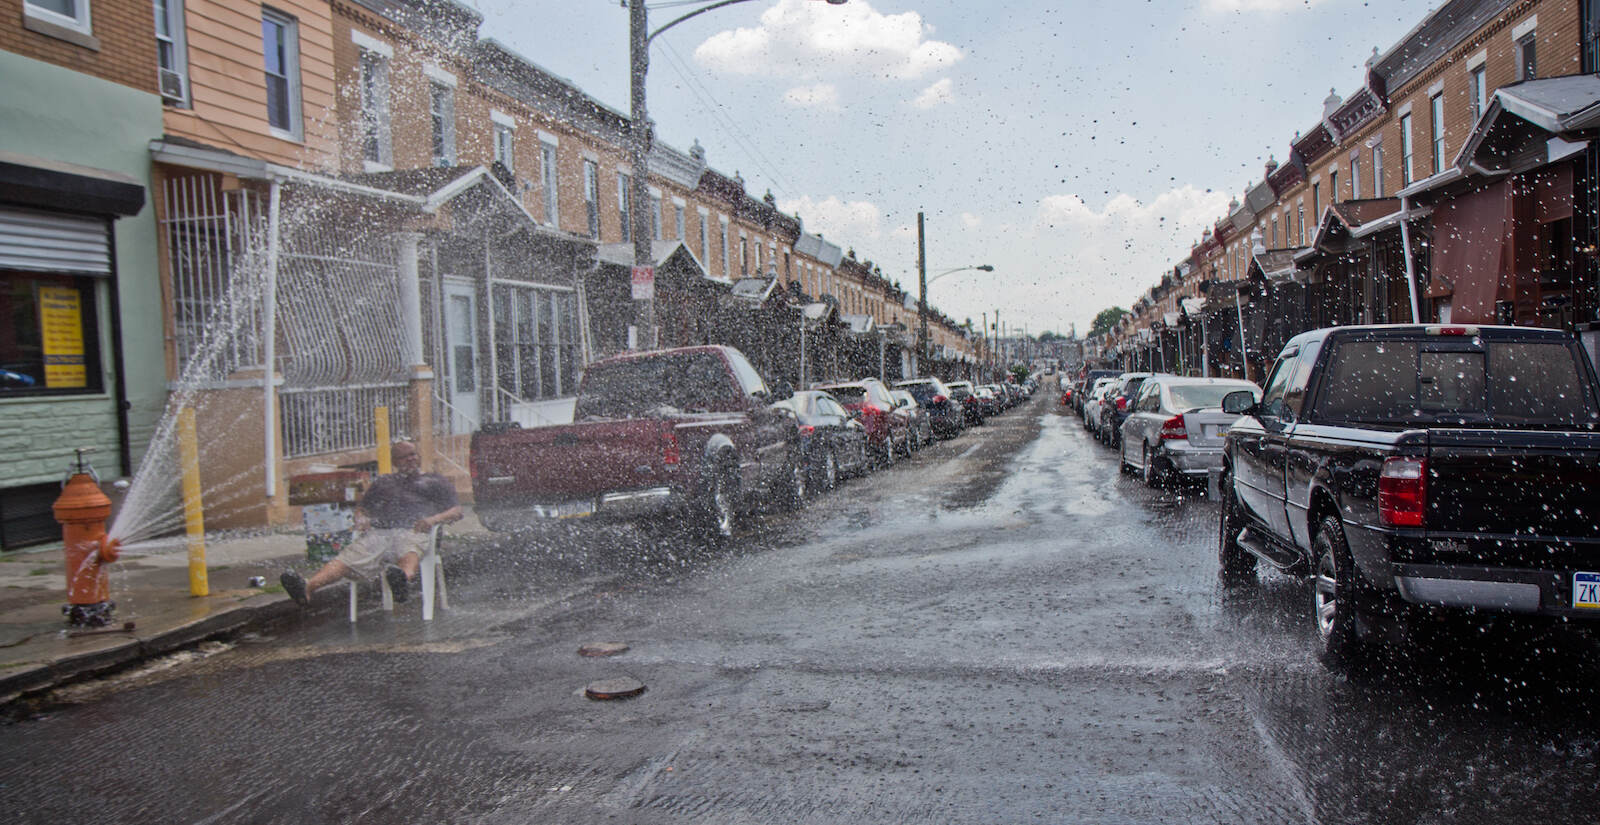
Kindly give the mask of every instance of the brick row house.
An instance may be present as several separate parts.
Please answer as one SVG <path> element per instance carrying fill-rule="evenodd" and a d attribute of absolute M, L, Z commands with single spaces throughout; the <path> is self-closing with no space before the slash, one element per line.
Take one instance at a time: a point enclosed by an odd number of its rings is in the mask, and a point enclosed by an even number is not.
<path fill-rule="evenodd" d="M 1140 301 L 1124 328 L 1106 342 L 1103 361 L 1260 378 L 1286 338 L 1307 329 L 1340 324 L 1412 322 L 1507 323 L 1568 329 L 1582 338 L 1593 356 L 1600 327 L 1600 271 L 1596 267 L 1600 116 L 1600 4 L 1593 0 L 1451 0 L 1432 12 L 1399 42 L 1368 59 L 1365 83 L 1346 98 L 1330 92 L 1320 121 L 1292 139 L 1285 163 L 1268 162 L 1264 175 Z"/>
<path fill-rule="evenodd" d="M 299 471 L 372 461 L 380 406 L 393 433 L 417 438 L 431 467 L 465 480 L 467 436 L 487 421 L 542 424 L 566 418 L 583 365 L 638 344 L 630 288 L 628 117 L 479 31 L 481 16 L 459 3 L 407 0 L 6 0 L 1 59 L 7 70 L 0 172 L 0 250 L 27 239 L 32 253 L 0 257 L 7 312 L 32 324 L 0 340 L 0 443 L 14 447 L 0 466 L 0 536 L 6 548 L 49 538 L 48 503 L 73 446 L 96 446 L 108 476 L 132 474 L 145 444 L 170 437 L 168 407 L 193 407 L 200 432 L 208 527 L 275 523 L 290 519 L 285 480 Z M 647 184 L 661 346 L 733 342 L 778 382 L 917 371 L 908 343 L 904 292 L 869 264 L 861 265 L 730 175 L 711 168 L 698 141 L 686 152 L 659 141 L 650 148 Z M 972 361 L 966 331 L 935 312 L 936 368 L 950 375 Z M 153 534 L 176 526 L 167 511 L 147 526 Z"/>

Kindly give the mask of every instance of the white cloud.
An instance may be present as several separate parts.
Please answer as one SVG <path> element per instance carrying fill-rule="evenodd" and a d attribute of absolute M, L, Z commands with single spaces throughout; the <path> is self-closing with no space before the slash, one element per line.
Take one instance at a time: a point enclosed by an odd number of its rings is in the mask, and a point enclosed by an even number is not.
<path fill-rule="evenodd" d="M 880 13 L 864 0 L 855 0 L 841 7 L 808 0 L 782 0 L 761 14 L 758 27 L 727 30 L 713 35 L 694 50 L 694 59 L 710 69 L 739 74 L 769 73 L 793 77 L 809 77 L 823 70 L 857 76 L 872 74 L 898 79 L 913 79 L 949 66 L 964 56 L 953 44 L 930 39 L 932 28 L 914 11 L 890 15 Z"/>
<path fill-rule="evenodd" d="M 959 217 L 964 227 L 968 229 L 976 229 L 982 225 L 983 221 L 982 217 L 970 212 L 962 212 Z"/>
<path fill-rule="evenodd" d="M 814 108 L 828 110 L 838 110 L 841 106 L 837 87 L 828 83 L 819 83 L 814 85 L 794 87 L 786 91 L 783 96 L 783 101 L 790 105 L 801 108 Z"/>
<path fill-rule="evenodd" d="M 829 240 L 847 247 L 881 239 L 885 236 L 882 209 L 868 201 L 845 201 L 834 195 L 819 200 L 808 195 L 796 199 L 780 200 L 777 207 L 783 212 L 801 217 L 807 232 L 824 235 Z"/>
<path fill-rule="evenodd" d="M 950 78 L 944 78 L 927 87 L 911 101 L 911 105 L 920 109 L 929 109 L 939 105 L 949 103 L 954 100 L 953 83 Z"/>
<path fill-rule="evenodd" d="M 1209 12 L 1249 12 L 1254 11 L 1275 12 L 1298 8 L 1306 8 L 1316 4 L 1322 0 L 1207 0 L 1206 7 Z"/>

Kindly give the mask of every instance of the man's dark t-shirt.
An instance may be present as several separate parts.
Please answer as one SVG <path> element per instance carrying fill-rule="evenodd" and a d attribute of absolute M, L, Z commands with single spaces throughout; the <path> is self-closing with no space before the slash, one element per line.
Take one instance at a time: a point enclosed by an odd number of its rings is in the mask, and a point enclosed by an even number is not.
<path fill-rule="evenodd" d="M 397 473 L 378 477 L 362 498 L 360 506 L 369 516 L 374 527 L 383 529 L 409 528 L 417 521 L 457 506 L 457 497 L 453 484 L 440 474 L 422 473 L 408 477 Z"/>

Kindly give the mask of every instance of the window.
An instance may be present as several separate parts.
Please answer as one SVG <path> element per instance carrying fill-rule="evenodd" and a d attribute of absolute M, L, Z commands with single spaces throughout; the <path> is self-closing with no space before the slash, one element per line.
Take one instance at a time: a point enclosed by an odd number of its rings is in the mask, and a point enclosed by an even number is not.
<path fill-rule="evenodd" d="M 675 204 L 675 233 L 674 238 L 678 240 L 687 240 L 685 221 L 686 221 L 685 208 L 684 204 Z"/>
<path fill-rule="evenodd" d="M 1352 155 L 1350 159 L 1350 166 L 1351 198 L 1358 200 L 1361 198 L 1360 179 L 1360 162 L 1359 155 Z"/>
<path fill-rule="evenodd" d="M 749 260 L 749 249 L 748 238 L 741 233 L 740 241 L 739 262 L 738 266 L 740 275 L 744 276 L 749 274 L 749 270 L 748 266 Z"/>
<path fill-rule="evenodd" d="M 1486 107 L 1487 103 L 1486 68 L 1481 65 L 1471 71 L 1469 75 L 1469 97 L 1472 121 L 1476 122 L 1481 116 Z"/>
<path fill-rule="evenodd" d="M 455 163 L 454 90 L 451 86 L 434 81 L 430 86 L 430 114 L 432 129 L 432 157 L 435 166 L 448 166 Z"/>
<path fill-rule="evenodd" d="M 1600 0 L 1583 0 L 1581 8 L 1581 61 L 1583 74 L 1600 72 Z"/>
<path fill-rule="evenodd" d="M 292 140 L 300 140 L 301 128 L 297 25 L 295 19 L 270 9 L 263 9 L 262 30 L 268 124 L 276 136 Z"/>
<path fill-rule="evenodd" d="M 709 243 L 709 215 L 705 212 L 699 212 L 699 248 L 698 252 L 704 265 L 710 267 L 709 254 L 710 250 Z"/>
<path fill-rule="evenodd" d="M 629 242 L 632 238 L 632 230 L 630 218 L 631 194 L 632 184 L 631 177 L 628 173 L 618 172 L 618 201 L 621 232 L 621 242 Z"/>
<path fill-rule="evenodd" d="M 496 122 L 493 127 L 493 149 L 495 162 L 499 163 L 508 171 L 515 172 L 515 130 L 513 126 Z"/>
<path fill-rule="evenodd" d="M 583 181 L 586 215 L 586 225 L 588 233 L 591 238 L 598 238 L 600 233 L 598 193 L 598 164 L 595 160 L 585 159 L 583 163 Z"/>
<path fill-rule="evenodd" d="M 521 400 L 537 400 L 571 395 L 575 393 L 579 369 L 578 333 L 575 295 L 570 292 L 498 285 L 495 292 L 496 314 L 495 341 L 499 389 Z"/>
<path fill-rule="evenodd" d="M 24 12 L 27 17 L 60 26 L 85 35 L 92 33 L 89 0 L 24 0 Z"/>
<path fill-rule="evenodd" d="M 543 193 L 544 218 L 546 223 L 552 226 L 559 226 L 559 207 L 558 200 L 559 176 L 557 154 L 557 146 L 551 143 L 541 141 L 540 146 Z"/>
<path fill-rule="evenodd" d="M 1339 172 L 1336 170 L 1330 172 L 1330 204 L 1337 204 L 1339 201 L 1340 192 L 1339 187 Z"/>
<path fill-rule="evenodd" d="M 1411 127 L 1412 123 L 1412 116 L 1408 113 L 1401 116 L 1399 126 L 1400 130 L 1402 161 L 1402 187 L 1409 186 L 1414 180 L 1413 161 L 1414 147 Z"/>
<path fill-rule="evenodd" d="M 662 201 L 661 195 L 657 192 L 650 194 L 649 207 L 650 211 L 651 235 L 655 240 L 663 240 Z"/>
<path fill-rule="evenodd" d="M 1373 145 L 1372 152 L 1373 198 L 1381 198 L 1385 196 L 1383 171 L 1383 145 L 1379 142 Z"/>
<path fill-rule="evenodd" d="M 1313 221 L 1320 221 L 1320 183 L 1314 182 L 1311 187 L 1312 205 L 1312 209 L 1311 213 Z"/>
<path fill-rule="evenodd" d="M 390 84 L 389 79 L 389 61 L 384 55 L 362 48 L 359 52 L 359 80 L 363 158 L 365 164 L 381 167 L 392 167 L 392 148 L 389 101 Z"/>
<path fill-rule="evenodd" d="M 1436 174 L 1443 171 L 1445 150 L 1444 135 L 1444 116 L 1443 97 L 1442 93 L 1433 96 L 1430 101 L 1430 114 L 1433 158 L 1432 163 L 1432 172 Z"/>
<path fill-rule="evenodd" d="M 1297 205 L 1298 241 L 1299 245 L 1303 247 L 1307 242 L 1306 234 L 1305 213 L 1304 203 L 1300 201 Z"/>
<path fill-rule="evenodd" d="M 1274 248 L 1280 248 L 1279 231 L 1279 217 L 1275 214 L 1271 216 L 1271 243 Z"/>
<path fill-rule="evenodd" d="M 1536 39 L 1536 32 L 1530 32 L 1516 40 L 1516 50 L 1519 74 L 1518 80 L 1529 80 L 1537 78 Z"/>
<path fill-rule="evenodd" d="M 1295 371 L 1299 346 L 1286 348 L 1279 358 L 1261 396 L 1260 402 L 1261 408 L 1260 417 L 1283 420 L 1293 415 L 1284 398 L 1286 388 Z"/>
<path fill-rule="evenodd" d="M 729 256 L 729 226 L 727 218 L 723 218 L 720 222 L 720 258 L 725 276 L 731 274 L 731 268 Z"/>
<path fill-rule="evenodd" d="M 91 279 L 6 271 L 0 271 L 0 316 L 9 322 L 0 326 L 0 398 L 24 395 L 50 395 L 100 392 L 101 388 L 98 326 L 95 314 L 93 283 Z"/>
<path fill-rule="evenodd" d="M 181 106 L 187 105 L 187 66 L 185 36 L 184 8 L 182 0 L 154 0 L 154 19 L 158 61 L 159 89 L 164 102 Z"/>

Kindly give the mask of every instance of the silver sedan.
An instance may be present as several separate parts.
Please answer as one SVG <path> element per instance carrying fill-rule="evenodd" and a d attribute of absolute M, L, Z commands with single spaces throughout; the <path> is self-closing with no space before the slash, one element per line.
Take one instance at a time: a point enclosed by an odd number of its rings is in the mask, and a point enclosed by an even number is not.
<path fill-rule="evenodd" d="M 1123 471 L 1139 471 L 1147 485 L 1156 486 L 1173 477 L 1204 477 L 1211 468 L 1221 468 L 1223 434 L 1239 416 L 1221 412 L 1221 400 L 1229 391 L 1250 390 L 1258 400 L 1262 391 L 1254 382 L 1236 379 L 1203 378 L 1156 375 L 1145 382 L 1130 406 L 1130 412 L 1121 429 L 1120 463 Z"/>

